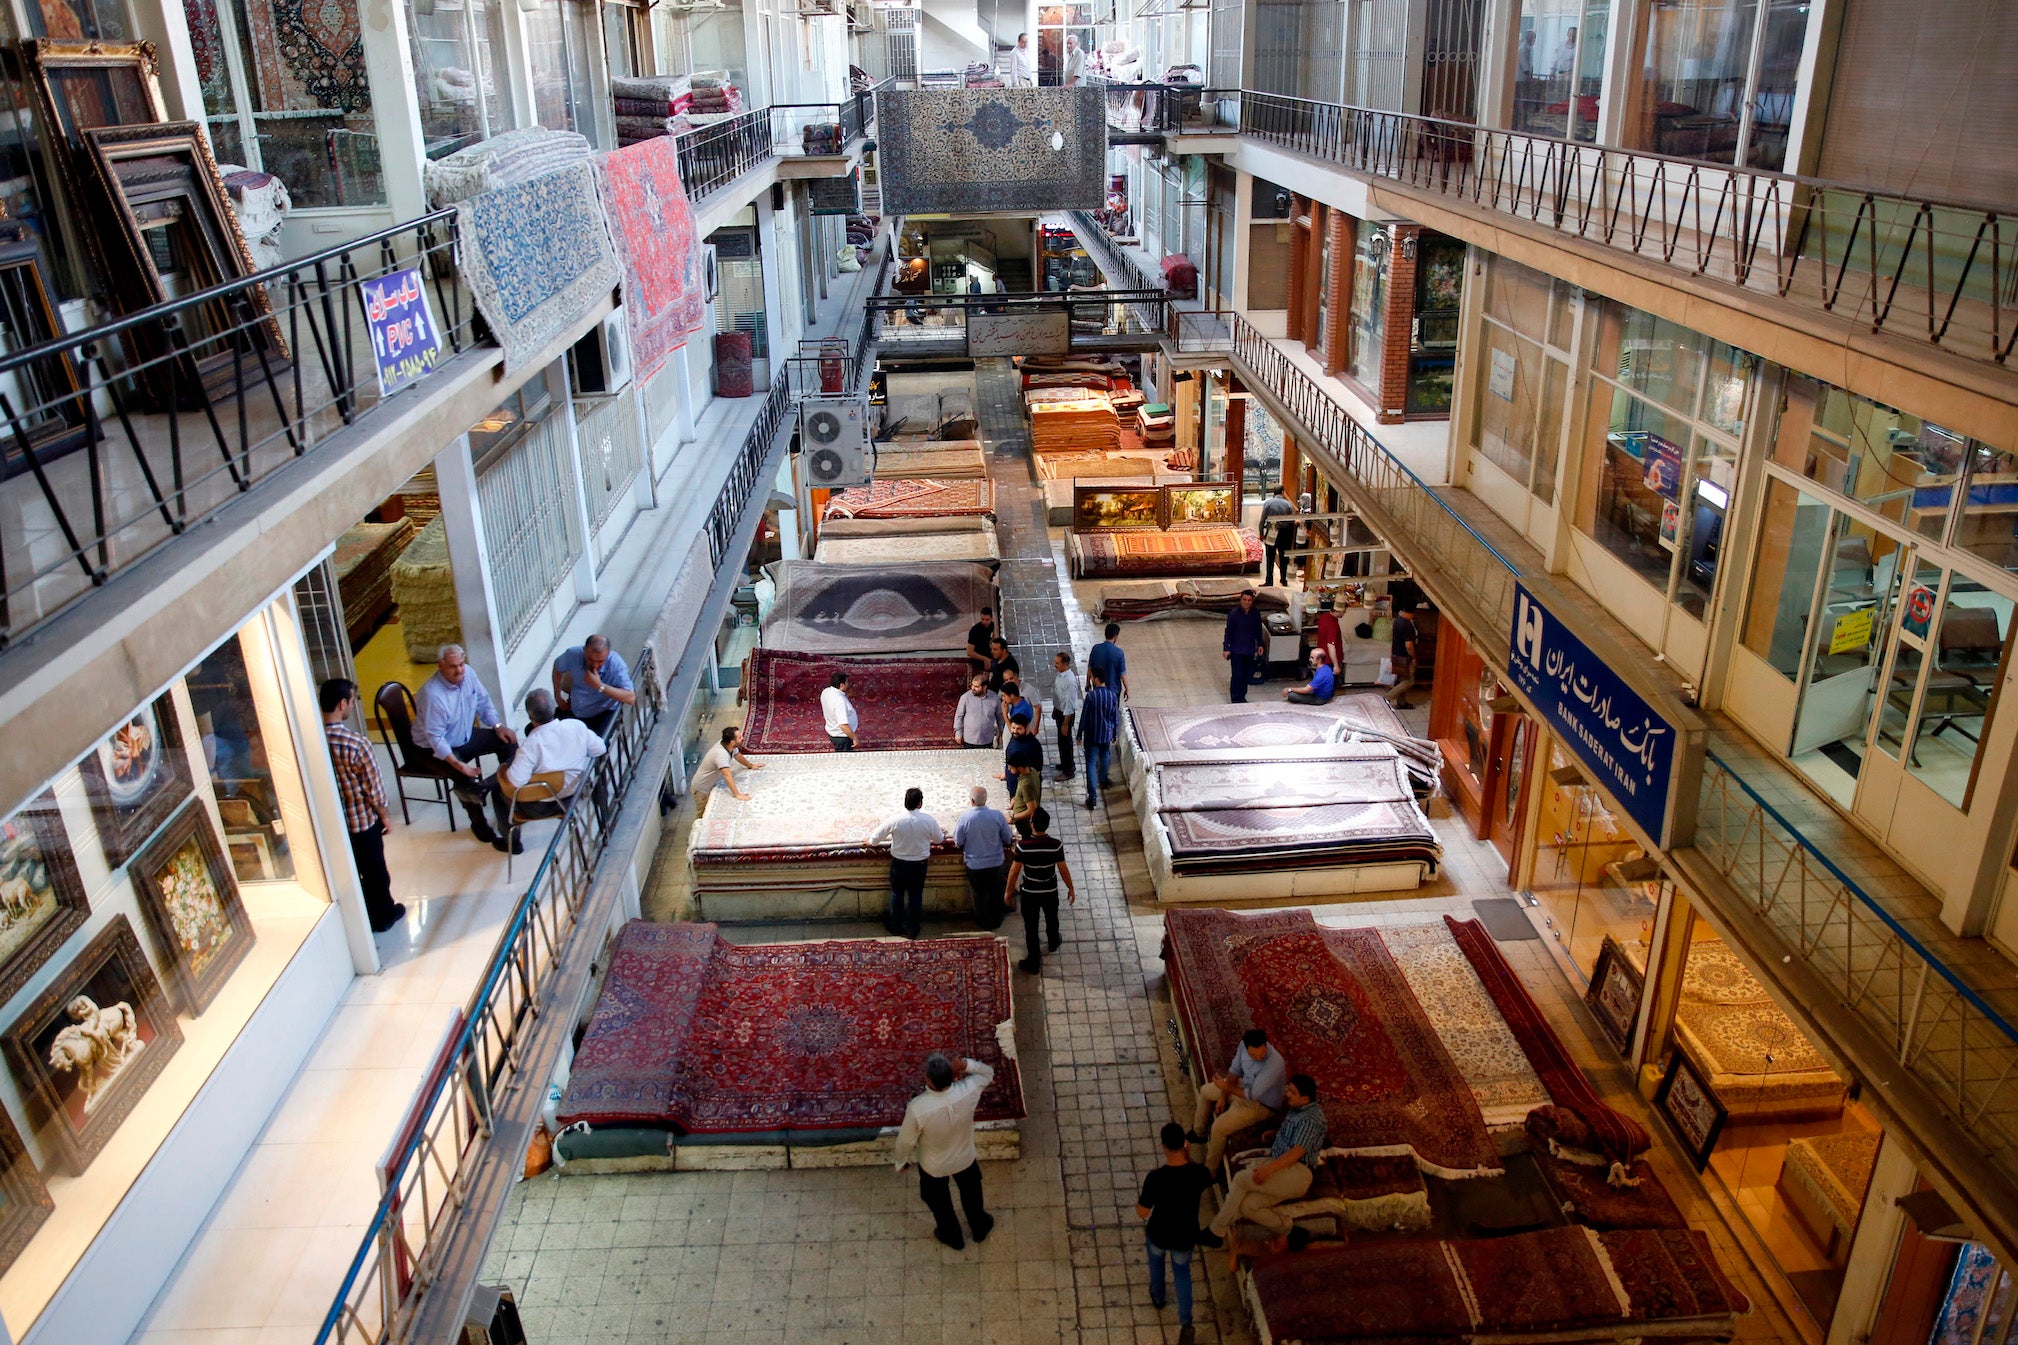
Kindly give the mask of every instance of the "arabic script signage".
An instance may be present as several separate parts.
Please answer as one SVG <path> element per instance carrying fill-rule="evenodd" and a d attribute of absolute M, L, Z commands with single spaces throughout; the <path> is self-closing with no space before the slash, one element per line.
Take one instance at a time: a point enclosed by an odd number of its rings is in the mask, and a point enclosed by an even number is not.
<path fill-rule="evenodd" d="M 1524 588 L 1516 584 L 1509 673 L 1514 682 L 1597 781 L 1641 828 L 1661 845 L 1668 844 L 1666 824 L 1677 742 L 1676 730 Z"/>
<path fill-rule="evenodd" d="M 359 289 L 373 346 L 382 394 L 388 397 L 431 373 L 448 356 L 419 269 L 405 268 L 382 277 L 361 280 Z"/>

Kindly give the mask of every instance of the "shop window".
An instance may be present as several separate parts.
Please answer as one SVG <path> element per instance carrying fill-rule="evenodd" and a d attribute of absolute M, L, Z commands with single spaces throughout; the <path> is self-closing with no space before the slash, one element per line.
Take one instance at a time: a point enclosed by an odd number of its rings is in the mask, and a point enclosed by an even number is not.
<path fill-rule="evenodd" d="M 1609 0 L 1522 0 L 1519 21 L 1520 36 L 1516 54 L 1513 128 L 1527 133 L 1590 142 L 1596 138 L 1603 78 L 1605 41 L 1610 11 Z"/>
<path fill-rule="evenodd" d="M 1658 873 L 1628 829 L 1560 743 L 1551 739 L 1543 759 L 1547 764 L 1534 829 L 1536 842 L 1530 888 L 1544 910 L 1550 931 L 1586 980 L 1592 976 L 1607 939 L 1624 945 L 1649 941 L 1661 894 Z"/>
<path fill-rule="evenodd" d="M 437 0 L 407 0 L 426 156 L 435 160 L 513 127 L 502 28 L 505 0 L 467 0 L 452 6 Z"/>
<path fill-rule="evenodd" d="M 1382 395 L 1381 378 L 1384 355 L 1386 294 L 1391 234 L 1387 226 L 1363 221 L 1357 231 L 1357 252 L 1354 263 L 1349 324 L 1346 372 L 1377 399 Z"/>
<path fill-rule="evenodd" d="M 1444 236 L 1425 232 L 1419 239 L 1413 316 L 1411 321 L 1409 374 L 1405 410 L 1411 414 L 1447 414 L 1451 407 L 1465 251 L 1464 244 Z"/>
<path fill-rule="evenodd" d="M 1804 0 L 1654 0 L 1645 58 L 1646 75 L 1637 131 L 1639 146 L 1683 158 L 1777 170 L 1784 167 L 1800 57 L 1810 5 Z"/>
<path fill-rule="evenodd" d="M 1966 808 L 1974 783 L 1983 740 L 1987 737 L 2009 654 L 2013 599 L 1964 574 L 1921 559 L 1899 604 L 1895 647 L 1879 731 L 1880 748 L 1903 755 L 1909 771 L 1957 808 Z"/>
<path fill-rule="evenodd" d="M 543 371 L 538 392 L 519 392 L 484 421 L 487 444 L 476 463 L 478 496 L 491 572 L 493 596 L 508 653 L 517 649 L 568 575 L 584 544 L 580 526 L 578 484 L 562 404 L 548 389 L 563 385 L 561 377 L 551 370 Z M 475 451 L 479 431 L 471 431 L 472 447 Z"/>
<path fill-rule="evenodd" d="M 649 39 L 649 22 L 637 6 L 615 0 L 606 0 L 601 7 L 604 43 L 610 75 L 614 78 L 636 78 L 644 71 L 643 54 Z"/>
<path fill-rule="evenodd" d="M 1473 449 L 1531 491 L 1544 504 L 1553 503 L 1568 372 L 1567 364 L 1546 354 L 1540 346 L 1488 320 L 1484 327 L 1486 376 L 1476 382 Z"/>
<path fill-rule="evenodd" d="M 1670 1037 L 1660 1055 L 1668 1078 L 1659 1108 L 1667 1119 L 1683 1118 L 1676 1131 L 1746 1223 L 1819 1332 L 1828 1332 L 1882 1138 L 1882 1126 L 1796 1023 L 1783 1012 L 1746 965 L 1706 923 L 1690 914 L 1679 918 L 1671 936 L 1685 939 L 1679 990 Z M 1646 945 L 1625 950 L 1645 967 Z"/>
<path fill-rule="evenodd" d="M 1036 41 L 1038 83 L 1046 86 L 1082 84 L 1090 71 L 1097 42 L 1095 37 L 1096 5 L 1078 0 L 1071 3 L 1039 6 Z"/>
<path fill-rule="evenodd" d="M 702 71 L 726 71 L 730 84 L 754 96 L 747 59 L 744 11 L 740 0 L 728 0 L 719 7 L 674 10 L 668 22 L 663 9 L 657 29 L 662 36 L 658 69 L 661 73 L 686 74 Z M 883 10 L 885 15 L 908 11 Z"/>
<path fill-rule="evenodd" d="M 590 73 L 591 57 L 588 10 L 579 0 L 547 0 L 525 14 L 525 29 L 532 70 L 535 119 L 538 125 L 551 130 L 576 131 L 594 142 L 598 141 L 597 120 L 593 110 Z"/>
<path fill-rule="evenodd" d="M 293 878 L 294 862 L 274 780 L 274 769 L 266 734 L 261 730 L 249 670 L 239 641 L 235 638 L 222 645 L 190 672 L 186 680 L 202 749 L 234 870 L 240 883 Z"/>

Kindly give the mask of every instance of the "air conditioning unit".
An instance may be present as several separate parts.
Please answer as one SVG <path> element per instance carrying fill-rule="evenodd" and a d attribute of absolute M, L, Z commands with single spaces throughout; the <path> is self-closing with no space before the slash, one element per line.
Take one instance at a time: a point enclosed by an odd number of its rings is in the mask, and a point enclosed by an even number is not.
<path fill-rule="evenodd" d="M 871 478 L 873 462 L 866 407 L 862 399 L 809 397 L 800 405 L 802 476 L 808 488 L 834 489 L 867 484 Z"/>
<path fill-rule="evenodd" d="M 632 365 L 625 309 L 619 304 L 597 328 L 586 335 L 571 349 L 569 362 L 576 396 L 611 396 L 630 384 L 632 377 Z"/>
<path fill-rule="evenodd" d="M 720 272 L 718 247 L 713 243 L 704 243 L 701 250 L 703 288 L 704 302 L 713 302 L 720 296 Z"/>

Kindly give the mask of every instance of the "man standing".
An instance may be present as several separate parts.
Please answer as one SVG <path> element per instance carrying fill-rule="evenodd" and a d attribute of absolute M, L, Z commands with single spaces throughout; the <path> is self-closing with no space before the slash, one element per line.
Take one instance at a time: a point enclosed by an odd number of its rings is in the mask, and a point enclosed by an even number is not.
<path fill-rule="evenodd" d="M 584 721 L 594 734 L 606 739 L 622 706 L 635 704 L 637 698 L 631 673 L 621 657 L 613 651 L 606 636 L 597 633 L 587 638 L 582 645 L 565 650 L 552 664 L 553 692 L 562 716 Z"/>
<path fill-rule="evenodd" d="M 1052 715 L 1056 729 L 1058 756 L 1057 780 L 1071 780 L 1075 770 L 1073 748 L 1073 726 L 1078 714 L 1081 692 L 1078 675 L 1073 668 L 1071 655 L 1063 650 L 1054 655 L 1054 678 Z"/>
<path fill-rule="evenodd" d="M 971 792 L 971 807 L 957 820 L 954 838 L 961 850 L 974 906 L 975 919 L 982 929 L 998 929 L 1005 917 L 1004 896 L 1009 850 L 1015 842 L 1015 835 L 1003 813 L 988 806 L 988 787 L 976 785 Z"/>
<path fill-rule="evenodd" d="M 1299 1073 L 1290 1077 L 1283 1090 L 1287 1108 L 1265 1160 L 1234 1175 L 1225 1199 L 1210 1225 L 1213 1234 L 1224 1237 L 1236 1221 L 1247 1219 L 1278 1234 L 1270 1250 L 1283 1251 L 1291 1222 L 1274 1207 L 1303 1198 L 1310 1188 L 1328 1138 L 1327 1122 L 1317 1100 L 1317 1087 L 1310 1075 Z"/>
<path fill-rule="evenodd" d="M 1254 1027 L 1245 1033 L 1226 1072 L 1200 1088 L 1193 1126 L 1186 1139 L 1206 1146 L 1205 1166 L 1217 1172 L 1228 1137 L 1248 1127 L 1268 1121 L 1282 1105 L 1287 1069 L 1283 1056 L 1268 1042 L 1265 1030 Z"/>
<path fill-rule="evenodd" d="M 1026 839 L 1032 834 L 1034 816 L 1040 811 L 1041 793 L 1041 771 L 1036 767 L 1019 763 L 1010 768 L 1014 781 L 1012 797 L 1007 816 L 1019 837 Z"/>
<path fill-rule="evenodd" d="M 849 680 L 847 672 L 838 671 L 831 675 L 830 686 L 819 693 L 825 731 L 836 752 L 853 752 L 858 742 L 859 716 L 846 691 Z"/>
<path fill-rule="evenodd" d="M 992 608 L 984 607 L 980 611 L 979 619 L 970 629 L 967 635 L 966 651 L 970 672 L 987 674 L 990 666 L 990 649 L 995 630 Z"/>
<path fill-rule="evenodd" d="M 1552 60 L 1549 75 L 1550 80 L 1566 80 L 1574 74 L 1576 66 L 1577 46 L 1577 28 L 1573 26 L 1567 28 L 1562 42 Z"/>
<path fill-rule="evenodd" d="M 1295 508 L 1278 485 L 1261 507 L 1261 516 L 1258 530 L 1265 551 L 1264 586 L 1277 583 L 1275 576 L 1279 564 L 1282 584 L 1287 584 L 1290 576 L 1290 560 L 1286 552 L 1295 546 L 1296 525 L 1293 521 L 1283 522 L 1277 521 L 1285 518 L 1293 520 Z"/>
<path fill-rule="evenodd" d="M 962 748 L 990 748 L 996 745 L 1000 731 L 1000 697 L 988 689 L 985 672 L 977 672 L 970 678 L 969 691 L 957 700 L 953 718 L 953 730 L 956 742 Z"/>
<path fill-rule="evenodd" d="M 1027 766 L 1034 772 L 1042 773 L 1043 761 L 1041 741 L 1036 735 L 1031 707 L 1026 703 L 1012 711 L 1008 724 L 1008 734 L 1005 740 L 1005 764 L 1004 781 L 1013 793 L 1017 784 L 1014 771 L 1017 766 Z"/>
<path fill-rule="evenodd" d="M 976 1243 L 985 1242 L 995 1223 L 985 1208 L 981 1173 L 973 1137 L 974 1112 L 993 1075 L 990 1065 L 965 1058 L 953 1060 L 935 1051 L 923 1062 L 928 1089 L 908 1102 L 894 1148 L 898 1172 L 906 1171 L 915 1157 L 920 1169 L 920 1196 L 935 1219 L 935 1238 L 950 1248 L 961 1251 L 965 1244 L 950 1195 L 949 1181 L 959 1186 L 962 1209 Z"/>
<path fill-rule="evenodd" d="M 880 825 L 868 840 L 871 845 L 888 844 L 891 857 L 890 877 L 891 899 L 885 927 L 888 932 L 915 939 L 921 934 L 923 892 L 932 846 L 947 839 L 936 820 L 922 811 L 923 791 L 915 786 L 906 790 L 903 800 L 904 811 Z"/>
<path fill-rule="evenodd" d="M 1007 733 L 1011 724 L 1020 714 L 1027 718 L 1032 713 L 1028 703 L 1023 699 L 1019 682 L 1011 680 L 1004 683 L 999 691 L 997 703 L 1003 732 Z"/>
<path fill-rule="evenodd" d="M 1030 974 L 1040 974 L 1043 952 L 1039 944 L 1039 920 L 1046 926 L 1048 951 L 1056 952 L 1062 944 L 1059 922 L 1058 885 L 1062 876 L 1067 891 L 1067 904 L 1076 904 L 1076 887 L 1065 857 L 1062 842 L 1047 833 L 1050 819 L 1047 809 L 1034 805 L 1030 819 L 1031 833 L 1021 841 L 1009 877 L 1013 899 L 1019 904 L 1026 936 L 1026 958 L 1018 963 L 1019 969 Z"/>
<path fill-rule="evenodd" d="M 492 843 L 498 839 L 484 813 L 484 801 L 490 787 L 476 763 L 483 755 L 495 756 L 501 769 L 512 761 L 518 737 L 503 721 L 482 682 L 469 668 L 465 652 L 460 645 L 447 644 L 440 651 L 436 673 L 423 684 L 417 697 L 419 722 L 414 728 L 418 741 L 463 779 L 454 784 L 454 790 L 469 816 L 472 833 L 479 842 Z"/>
<path fill-rule="evenodd" d="M 383 840 L 390 825 L 389 806 L 381 774 L 369 741 L 347 724 L 355 702 L 355 686 L 348 679 L 334 678 L 321 683 L 318 699 L 325 725 L 325 733 L 369 923 L 374 933 L 385 933 L 406 914 L 406 905 L 393 902 Z"/>
<path fill-rule="evenodd" d="M 1005 640 L 1000 635 L 991 636 L 988 647 L 990 652 L 989 683 L 990 689 L 1000 692 L 1010 683 L 1020 681 L 1020 663 L 1010 650 Z"/>
<path fill-rule="evenodd" d="M 1037 83 L 1030 54 L 1028 32 L 1018 34 L 1015 47 L 1011 55 L 1011 61 L 1009 87 L 1034 87 Z"/>
<path fill-rule="evenodd" d="M 493 842 L 495 848 L 515 854 L 524 853 L 518 830 L 510 824 L 516 795 L 538 774 L 560 774 L 559 800 L 535 799 L 517 804 L 522 818 L 559 817 L 575 794 L 591 762 L 606 753 L 606 742 L 579 719 L 559 719 L 551 693 L 537 688 L 526 696 L 525 709 L 533 725 L 509 764 L 496 776 L 492 798 L 499 835 Z"/>
<path fill-rule="evenodd" d="M 1311 673 L 1309 680 L 1301 686 L 1284 691 L 1283 697 L 1286 702 L 1307 705 L 1321 705 L 1329 703 L 1335 692 L 1335 676 L 1330 665 L 1329 656 L 1323 649 L 1312 649 L 1309 658 Z"/>
<path fill-rule="evenodd" d="M 1126 656 L 1116 641 L 1122 629 L 1118 623 L 1110 622 L 1105 625 L 1103 642 L 1094 646 L 1088 656 L 1088 677 L 1098 674 L 1107 686 L 1115 690 L 1118 696 L 1126 696 L 1128 692 Z"/>
<path fill-rule="evenodd" d="M 1389 665 L 1394 681 L 1387 694 L 1396 709 L 1412 708 L 1407 696 L 1414 685 L 1419 631 L 1410 613 L 1397 611 L 1392 623 Z"/>
<path fill-rule="evenodd" d="M 1316 646 L 1328 655 L 1336 676 L 1343 667 L 1342 630 L 1336 614 L 1335 600 L 1329 593 L 1320 600 L 1316 621 L 1317 635 Z"/>
<path fill-rule="evenodd" d="M 1257 661 L 1265 658 L 1266 637 L 1261 614 L 1256 610 L 1254 589 L 1246 589 L 1239 595 L 1237 606 L 1228 612 L 1223 634 L 1223 657 L 1230 662 L 1230 695 L 1232 703 L 1246 703 L 1248 690 Z"/>
<path fill-rule="evenodd" d="M 1194 1339 L 1191 1265 L 1193 1249 L 1198 1245 L 1217 1246 L 1221 1239 L 1200 1229 L 1198 1217 L 1201 1197 L 1215 1182 L 1211 1170 L 1192 1161 L 1183 1128 L 1174 1121 L 1163 1125 L 1160 1137 L 1165 1162 L 1147 1174 L 1142 1184 L 1136 1208 L 1137 1216 L 1145 1221 L 1145 1244 L 1149 1263 L 1151 1303 L 1160 1310 L 1165 1304 L 1165 1258 L 1170 1261 L 1180 1326 L 1179 1345 L 1191 1345 Z"/>
<path fill-rule="evenodd" d="M 1064 87 L 1075 87 L 1082 81 L 1086 62 L 1086 55 L 1076 35 L 1068 34 L 1065 40 L 1065 53 L 1062 83 Z"/>
<path fill-rule="evenodd" d="M 1085 750 L 1086 780 L 1087 787 L 1084 805 L 1089 811 L 1095 806 L 1096 790 L 1109 788 L 1108 767 L 1110 749 L 1119 728 L 1119 700 L 1099 670 L 1089 670 L 1089 686 L 1082 704 L 1077 736 Z"/>
<path fill-rule="evenodd" d="M 752 760 L 743 752 L 741 727 L 733 726 L 724 727 L 718 744 L 710 748 L 701 761 L 691 784 L 698 811 L 705 812 L 709 798 L 717 787 L 723 788 L 735 799 L 746 801 L 750 798 L 737 787 L 731 764 L 739 764 L 751 771 L 764 769 L 764 764 Z"/>

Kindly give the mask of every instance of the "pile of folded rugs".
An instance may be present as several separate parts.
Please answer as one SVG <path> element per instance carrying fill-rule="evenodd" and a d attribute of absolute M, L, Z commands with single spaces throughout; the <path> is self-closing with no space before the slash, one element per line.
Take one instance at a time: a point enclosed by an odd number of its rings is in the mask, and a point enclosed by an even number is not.
<path fill-rule="evenodd" d="M 801 133 L 802 150 L 806 155 L 821 156 L 839 156 L 845 152 L 845 140 L 840 123 L 820 123 L 806 126 Z"/>
<path fill-rule="evenodd" d="M 585 161 L 591 153 L 587 139 L 577 133 L 532 128 L 502 133 L 424 165 L 424 184 L 432 207 L 436 209 L 492 191 L 518 185 Z"/>
<path fill-rule="evenodd" d="M 681 77 L 611 78 L 612 100 L 620 146 L 684 132 L 744 111 L 742 96 L 729 81 L 727 71 L 709 71 Z"/>

